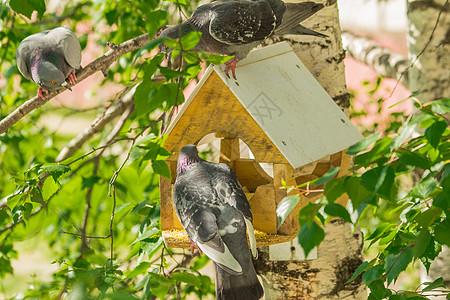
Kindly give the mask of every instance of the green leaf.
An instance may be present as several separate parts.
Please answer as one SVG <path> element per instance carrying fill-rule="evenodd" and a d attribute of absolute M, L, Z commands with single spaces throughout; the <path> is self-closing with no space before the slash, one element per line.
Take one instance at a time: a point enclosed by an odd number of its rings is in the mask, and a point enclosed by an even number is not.
<path fill-rule="evenodd" d="M 201 39 L 202 33 L 198 31 L 193 31 L 181 37 L 180 41 L 182 49 L 185 51 L 193 49 L 199 42 Z"/>
<path fill-rule="evenodd" d="M 337 203 L 329 203 L 331 204 L 327 204 L 324 209 L 325 213 L 331 216 L 339 217 L 346 221 L 347 222 L 352 223 L 350 216 L 346 208 L 341 205 Z"/>
<path fill-rule="evenodd" d="M 377 140 L 373 147 L 370 151 L 357 155 L 354 159 L 355 166 L 356 165 L 366 166 L 387 155 L 388 155 L 391 149 L 389 147 L 392 142 L 393 139 L 391 137 L 387 136 Z"/>
<path fill-rule="evenodd" d="M 333 180 L 332 180 L 325 185 L 324 194 L 329 204 L 330 203 L 335 202 L 339 197 L 345 193 L 345 179 L 341 178 L 337 178 Z"/>
<path fill-rule="evenodd" d="M 48 201 L 48 199 L 52 196 L 60 189 L 61 185 L 58 181 L 55 181 L 53 177 L 48 177 L 44 182 L 42 189 L 42 193 L 43 199 L 44 201 Z"/>
<path fill-rule="evenodd" d="M 399 276 L 400 273 L 406 269 L 409 264 L 412 260 L 413 256 L 413 251 L 411 247 L 402 250 L 399 254 L 390 252 L 386 257 L 385 262 L 385 269 L 387 281 L 388 285 Z"/>
<path fill-rule="evenodd" d="M 365 261 L 355 270 L 355 271 L 351 277 L 345 284 L 347 284 L 356 279 L 362 272 L 366 270 L 366 269 L 369 265 L 369 262 Z"/>
<path fill-rule="evenodd" d="M 53 178 L 55 181 L 63 174 L 70 171 L 72 169 L 68 166 L 64 165 L 49 165 L 45 166 L 42 166 L 40 169 L 45 171 L 49 173 Z"/>
<path fill-rule="evenodd" d="M 141 241 L 140 248 L 147 254 L 149 259 L 153 256 L 156 252 L 163 244 L 163 239 L 164 238 L 160 237 L 154 242 L 147 242 Z"/>
<path fill-rule="evenodd" d="M 355 176 L 350 176 L 346 178 L 345 183 L 345 188 L 347 193 L 349 197 L 352 202 L 354 209 L 356 209 L 362 204 L 365 202 L 370 202 L 370 201 L 373 197 L 373 192 L 366 189 L 361 183 L 361 179 Z"/>
<path fill-rule="evenodd" d="M 430 208 L 422 212 L 416 216 L 416 220 L 421 227 L 427 228 L 431 225 L 436 218 L 440 216 L 441 212 L 441 210 L 439 208 L 435 207 L 430 207 Z"/>
<path fill-rule="evenodd" d="M 397 295 L 393 295 L 389 297 L 389 300 L 404 300 L 408 299 L 403 295 L 399 294 Z"/>
<path fill-rule="evenodd" d="M 441 137 L 448 125 L 446 122 L 442 121 L 437 121 L 432 125 L 428 128 L 426 129 L 425 134 L 426 138 L 432 147 L 437 148 L 439 144 Z"/>
<path fill-rule="evenodd" d="M 443 191 L 437 195 L 433 200 L 433 206 L 440 208 L 444 211 L 445 211 L 448 209 L 450 201 L 450 193 L 446 193 L 446 191 Z"/>
<path fill-rule="evenodd" d="M 326 183 L 328 182 L 335 176 L 339 173 L 340 167 L 336 167 L 331 166 L 327 173 L 317 179 L 312 181 L 311 184 L 317 185 L 321 185 Z"/>
<path fill-rule="evenodd" d="M 432 237 L 429 231 L 425 228 L 423 228 L 418 235 L 416 241 L 416 243 L 413 249 L 413 253 L 414 257 L 418 258 L 424 255 L 429 245 L 432 241 Z"/>
<path fill-rule="evenodd" d="M 430 166 L 428 159 L 424 155 L 420 154 L 416 151 L 417 152 L 412 152 L 408 150 L 407 150 L 398 155 L 400 156 L 400 160 L 403 164 L 408 165 L 414 166 L 425 170 L 429 168 Z"/>
<path fill-rule="evenodd" d="M 370 268 L 365 271 L 362 277 L 363 282 L 367 284 L 368 283 L 372 281 L 374 281 L 381 277 L 383 273 L 383 265 L 376 265 Z"/>
<path fill-rule="evenodd" d="M 415 185 L 411 192 L 411 195 L 418 198 L 425 199 L 434 191 L 438 184 L 436 179 L 434 177 L 430 176 L 427 178 L 425 178 Z"/>
<path fill-rule="evenodd" d="M 371 294 L 369 295 L 369 299 L 372 299 L 381 300 L 385 298 L 387 290 L 384 285 L 382 280 L 378 280 L 371 282 L 368 285 L 369 290 L 370 288 Z"/>
<path fill-rule="evenodd" d="M 402 145 L 405 140 L 411 136 L 411 135 L 415 130 L 417 124 L 413 124 L 409 123 L 402 127 L 398 134 L 394 138 L 391 145 L 390 144 L 391 149 L 396 150 Z"/>
<path fill-rule="evenodd" d="M 372 135 L 360 141 L 349 147 L 347 151 L 346 150 L 346 154 L 353 155 L 365 150 L 373 143 L 378 139 L 381 134 L 381 132 L 379 132 L 377 133 Z"/>
<path fill-rule="evenodd" d="M 6 203 L 10 210 L 12 211 L 23 198 L 24 195 L 22 193 L 18 193 L 18 194 L 13 195 L 7 198 L 7 203 Z"/>
<path fill-rule="evenodd" d="M 177 281 L 182 282 L 196 286 L 198 286 L 198 288 L 201 284 L 201 279 L 197 276 L 191 273 L 183 272 L 179 272 L 171 274 L 171 278 Z"/>
<path fill-rule="evenodd" d="M 278 230 L 288 216 L 296 206 L 300 200 L 300 197 L 297 195 L 290 195 L 292 196 L 287 196 L 282 199 L 278 205 L 276 212 L 278 219 Z"/>
<path fill-rule="evenodd" d="M 97 176 L 91 176 L 89 177 L 82 177 L 82 181 L 81 188 L 84 189 L 90 188 L 94 186 L 96 184 L 101 180 L 101 177 Z"/>
<path fill-rule="evenodd" d="M 444 285 L 444 281 L 443 277 L 440 277 L 435 280 L 436 281 L 430 282 L 424 282 L 423 285 L 427 286 L 421 290 L 424 291 L 422 292 L 434 290 L 435 289 L 441 287 L 445 289 L 447 287 Z"/>
<path fill-rule="evenodd" d="M 450 112 L 450 98 L 443 98 L 432 102 L 431 104 L 431 108 L 432 112 L 439 114 L 446 114 L 444 113 Z"/>
<path fill-rule="evenodd" d="M 46 9 L 45 1 L 43 0 L 11 0 L 9 4 L 12 9 L 16 12 L 25 16 L 30 19 L 32 14 L 35 9 L 38 13 L 38 18 L 40 19 L 44 13 Z"/>
<path fill-rule="evenodd" d="M 325 236 L 324 231 L 316 222 L 312 221 L 306 223 L 302 226 L 298 235 L 298 240 L 304 251 L 306 258 L 311 250 L 316 247 L 320 245 L 323 240 Z"/>
<path fill-rule="evenodd" d="M 160 231 L 158 228 L 153 227 L 149 229 L 144 233 L 137 238 L 131 245 L 135 244 L 137 242 L 144 240 L 153 236 L 161 232 Z"/>
<path fill-rule="evenodd" d="M 160 67 L 160 71 L 166 78 L 168 80 L 178 77 L 187 76 L 189 76 L 189 74 L 185 72 L 181 71 L 173 70 L 169 68 L 164 67 Z"/>
<path fill-rule="evenodd" d="M 187 5 L 187 4 L 186 0 L 165 0 L 165 1 L 174 3 L 182 5 Z"/>
<path fill-rule="evenodd" d="M 136 113 L 136 116 L 139 117 L 146 115 L 151 112 L 152 112 L 159 107 L 164 103 L 165 99 L 158 94 L 158 84 L 152 83 L 154 82 L 144 80 L 136 89 L 134 96 L 134 100 Z"/>
<path fill-rule="evenodd" d="M 301 226 L 314 220 L 317 212 L 319 208 L 319 206 L 315 204 L 310 202 L 300 210 L 299 215 L 299 223 Z"/>
<path fill-rule="evenodd" d="M 448 246 L 450 246 L 450 227 L 449 223 L 450 223 L 447 219 L 446 221 L 439 224 L 439 225 L 435 227 L 434 234 L 435 238 L 439 243 L 444 244 Z"/>
<path fill-rule="evenodd" d="M 126 277 L 127 279 L 136 277 L 138 275 L 146 273 L 149 268 L 151 268 L 151 263 L 147 262 L 142 262 L 132 270 L 131 271 Z"/>
<path fill-rule="evenodd" d="M 153 162 L 152 160 L 152 165 L 153 171 L 157 174 L 161 175 L 169 179 L 171 179 L 171 175 L 169 167 L 167 163 L 163 160 L 154 160 Z"/>
<path fill-rule="evenodd" d="M 142 47 L 140 49 L 135 56 L 134 60 L 133 58 L 132 66 L 134 65 L 139 58 L 143 55 L 147 53 L 158 45 L 163 42 L 168 38 L 166 37 L 159 37 L 157 38 L 152 40 L 148 43 Z M 165 56 L 161 55 L 154 61 L 157 62 L 160 58 Z M 153 74 L 156 70 L 155 68 L 155 70 L 150 74 Z M 160 63 L 159 61 L 158 65 Z M 156 64 L 152 65 L 155 66 L 155 65 Z"/>

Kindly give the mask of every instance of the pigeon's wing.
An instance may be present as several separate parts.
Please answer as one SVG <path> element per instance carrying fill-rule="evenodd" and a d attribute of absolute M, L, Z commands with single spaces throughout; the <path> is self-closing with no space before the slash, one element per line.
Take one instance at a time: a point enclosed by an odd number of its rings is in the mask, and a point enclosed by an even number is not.
<path fill-rule="evenodd" d="M 218 41 L 229 45 L 244 44 L 263 40 L 273 32 L 276 24 L 276 18 L 268 3 L 264 1 L 245 2 L 241 1 L 226 1 L 212 8 L 209 26 L 209 34 Z"/>
<path fill-rule="evenodd" d="M 16 60 L 18 69 L 23 76 L 28 79 L 31 79 L 31 76 L 29 68 L 30 58 L 31 52 L 30 45 L 25 44 L 22 42 L 19 46 L 16 52 Z"/>
<path fill-rule="evenodd" d="M 252 251 L 252 255 L 256 258 L 257 257 L 256 244 L 256 239 L 252 223 L 253 219 L 249 202 L 241 185 L 238 180 L 237 176 L 231 168 L 225 164 L 208 163 L 208 167 L 212 169 L 210 172 L 219 198 L 224 202 L 235 208 L 243 215 L 249 236 L 250 246 Z"/>
<path fill-rule="evenodd" d="M 218 217 L 226 207 L 214 205 L 217 201 L 217 195 L 215 195 L 214 190 L 210 188 L 200 180 L 185 180 L 177 178 L 177 181 L 174 187 L 174 198 L 175 210 L 180 221 L 190 237 L 205 254 L 222 268 L 228 272 L 235 275 L 241 274 L 243 270 L 241 266 L 232 254 L 229 248 L 224 242 L 221 235 L 224 231 L 223 224 L 218 224 Z M 227 207 L 231 208 L 228 204 Z"/>
<path fill-rule="evenodd" d="M 78 39 L 74 33 L 67 27 L 63 26 L 54 29 L 48 32 L 47 36 L 47 40 L 49 44 L 56 50 L 60 51 L 64 56 L 67 63 L 74 69 L 79 69 L 81 61 L 81 47 Z"/>
<path fill-rule="evenodd" d="M 49 31 L 49 30 L 31 35 L 24 39 L 20 44 L 16 52 L 16 56 L 17 66 L 21 74 L 26 78 L 32 80 L 31 75 L 29 67 L 31 55 L 34 50 L 40 47 L 44 46 L 45 38 Z"/>

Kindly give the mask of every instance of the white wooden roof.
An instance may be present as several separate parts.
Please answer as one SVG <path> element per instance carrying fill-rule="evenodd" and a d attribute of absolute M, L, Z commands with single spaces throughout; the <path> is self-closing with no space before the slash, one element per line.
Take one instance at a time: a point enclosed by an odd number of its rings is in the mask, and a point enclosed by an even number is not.
<path fill-rule="evenodd" d="M 223 73 L 224 65 L 210 66 L 185 104 L 186 107 L 214 70 L 231 91 L 247 110 L 280 151 L 294 168 L 302 166 L 345 149 L 363 138 L 359 132 L 295 54 L 289 44 L 283 42 L 251 51 L 246 59 L 238 62 L 236 70 L 237 80 L 228 77 Z M 172 124 L 173 127 L 182 115 L 183 108 Z"/>

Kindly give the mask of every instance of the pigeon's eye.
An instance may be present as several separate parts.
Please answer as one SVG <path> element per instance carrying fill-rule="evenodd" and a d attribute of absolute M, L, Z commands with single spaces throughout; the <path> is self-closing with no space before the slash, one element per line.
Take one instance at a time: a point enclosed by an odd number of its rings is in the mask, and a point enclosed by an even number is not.
<path fill-rule="evenodd" d="M 57 82 L 54 80 L 52 80 L 51 83 L 55 84 Z"/>

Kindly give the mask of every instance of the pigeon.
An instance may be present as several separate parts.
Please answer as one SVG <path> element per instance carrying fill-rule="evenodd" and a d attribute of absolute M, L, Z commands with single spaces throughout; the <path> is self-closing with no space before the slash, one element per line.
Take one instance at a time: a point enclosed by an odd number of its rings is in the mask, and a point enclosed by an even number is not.
<path fill-rule="evenodd" d="M 30 79 L 40 86 L 37 94 L 41 99 L 45 99 L 44 93 L 48 93 L 49 90 L 54 90 L 62 87 L 71 90 L 66 81 L 66 77 L 73 86 L 77 81 L 74 71 L 80 68 L 81 58 L 81 50 L 80 43 L 75 35 L 68 27 L 64 26 L 31 35 L 24 39 L 20 44 L 16 52 L 17 65 L 20 72 L 25 78 Z"/>
<path fill-rule="evenodd" d="M 193 50 L 226 55 L 235 57 L 226 63 L 225 73 L 229 76 L 229 69 L 236 80 L 235 69 L 237 61 L 246 57 L 248 52 L 273 35 L 294 34 L 312 35 L 322 37 L 327 36 L 306 28 L 298 23 L 306 19 L 324 7 L 323 4 L 313 2 L 293 3 L 285 3 L 280 0 L 222 0 L 199 6 L 189 19 L 180 24 L 166 28 L 161 33 L 159 37 L 178 38 L 194 31 L 202 32 L 201 40 Z M 169 47 L 163 43 L 159 44 L 160 51 L 170 51 Z"/>
<path fill-rule="evenodd" d="M 233 170 L 225 164 L 208 162 L 199 157 L 196 146 L 192 145 L 186 145 L 181 149 L 177 166 L 177 175 L 173 195 L 175 211 L 183 227 L 197 247 L 214 262 L 216 274 L 216 299 L 232 300 L 244 299 L 249 300 L 260 299 L 264 293 L 252 262 L 252 256 L 257 258 L 256 240 L 252 224 L 252 215 L 249 203 L 241 186 Z M 248 233 L 251 248 L 250 250 L 246 234 Z"/>

